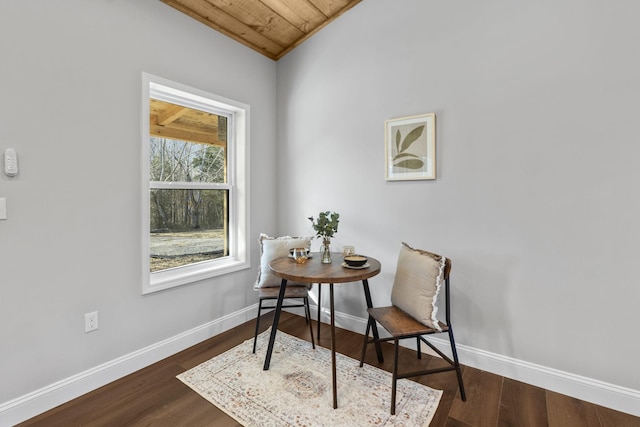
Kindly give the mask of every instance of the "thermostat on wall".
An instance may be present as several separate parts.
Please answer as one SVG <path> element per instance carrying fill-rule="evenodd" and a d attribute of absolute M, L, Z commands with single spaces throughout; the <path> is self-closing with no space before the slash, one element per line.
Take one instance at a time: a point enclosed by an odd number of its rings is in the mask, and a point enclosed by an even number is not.
<path fill-rule="evenodd" d="M 5 150 L 4 157 L 4 171 L 7 176 L 16 176 L 18 172 L 18 162 L 17 155 L 14 149 L 9 148 Z"/>

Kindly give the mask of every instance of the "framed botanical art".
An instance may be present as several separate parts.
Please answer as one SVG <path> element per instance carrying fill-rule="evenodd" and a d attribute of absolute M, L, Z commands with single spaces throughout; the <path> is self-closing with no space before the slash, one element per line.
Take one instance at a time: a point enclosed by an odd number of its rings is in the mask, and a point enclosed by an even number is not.
<path fill-rule="evenodd" d="M 420 115 L 392 119 L 385 121 L 385 136 L 386 180 L 390 181 L 407 180 L 431 180 L 436 179 L 435 118 L 434 112 Z"/>

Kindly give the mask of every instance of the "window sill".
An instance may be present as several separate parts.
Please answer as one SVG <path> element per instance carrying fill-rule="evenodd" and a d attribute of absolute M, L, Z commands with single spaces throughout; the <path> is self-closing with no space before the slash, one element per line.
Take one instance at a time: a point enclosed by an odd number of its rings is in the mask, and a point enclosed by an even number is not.
<path fill-rule="evenodd" d="M 209 261 L 161 271 L 149 274 L 149 280 L 148 284 L 143 285 L 143 294 L 147 294 L 211 278 L 250 268 L 250 264 L 248 260 L 242 260 L 229 257 L 224 259 Z"/>

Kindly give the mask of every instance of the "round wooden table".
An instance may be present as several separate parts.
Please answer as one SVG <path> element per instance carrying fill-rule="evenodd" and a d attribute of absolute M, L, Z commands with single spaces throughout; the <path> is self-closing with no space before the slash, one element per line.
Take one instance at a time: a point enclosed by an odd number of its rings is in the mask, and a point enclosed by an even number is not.
<path fill-rule="evenodd" d="M 368 283 L 368 279 L 380 273 L 381 265 L 379 261 L 369 256 L 364 268 L 349 268 L 342 266 L 342 253 L 332 253 L 333 262 L 329 264 L 320 263 L 320 253 L 314 253 L 304 264 L 299 264 L 289 257 L 284 257 L 273 260 L 269 265 L 274 274 L 282 279 L 279 295 L 276 306 L 267 352 L 263 369 L 268 371 L 287 283 L 289 280 L 299 283 L 308 283 L 329 284 L 330 294 L 331 351 L 332 355 L 333 401 L 333 407 L 337 409 L 337 390 L 335 344 L 334 283 L 345 283 L 362 281 L 367 308 L 373 307 Z M 376 322 L 371 322 L 371 329 L 375 339 L 379 338 Z M 376 346 L 378 358 L 382 362 L 382 352 L 379 342 Z M 318 310 L 320 310 L 320 305 L 318 301 Z"/>

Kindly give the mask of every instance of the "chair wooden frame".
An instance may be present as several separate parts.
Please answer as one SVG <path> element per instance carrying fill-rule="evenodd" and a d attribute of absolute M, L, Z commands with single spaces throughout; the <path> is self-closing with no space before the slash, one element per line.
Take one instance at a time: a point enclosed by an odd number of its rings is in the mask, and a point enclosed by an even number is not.
<path fill-rule="evenodd" d="M 466 396 L 459 362 L 455 344 L 450 316 L 450 284 L 449 275 L 451 268 L 451 261 L 447 258 L 445 264 L 444 278 L 445 310 L 446 323 L 439 322 L 442 331 L 431 328 L 419 322 L 395 306 L 372 308 L 367 309 L 369 314 L 360 361 L 360 368 L 363 364 L 368 344 L 393 341 L 394 347 L 394 358 L 392 380 L 391 415 L 395 415 L 396 397 L 396 384 L 398 379 L 451 371 L 456 371 L 461 400 L 466 401 Z M 416 338 L 417 344 L 417 358 L 422 359 L 421 345 L 422 341 L 445 360 L 451 366 L 403 373 L 398 373 L 399 340 L 408 338 Z M 424 335 L 448 332 L 452 352 L 453 360 L 446 355 L 427 340 Z M 369 333 L 374 322 L 378 322 L 392 336 L 385 338 L 369 338 Z"/>
<path fill-rule="evenodd" d="M 286 287 L 284 299 L 302 299 L 302 303 L 289 303 L 283 304 L 283 308 L 303 307 L 305 312 L 305 319 L 310 331 L 312 346 L 315 350 L 315 343 L 313 333 L 309 303 L 309 290 L 308 286 L 292 285 Z M 259 289 L 259 297 L 258 314 L 256 320 L 253 348 L 253 353 L 256 353 L 257 338 L 259 330 L 260 317 L 263 310 L 272 310 L 276 308 L 275 305 L 262 306 L 264 302 L 270 300 L 277 300 L 280 287 L 266 287 Z"/>

